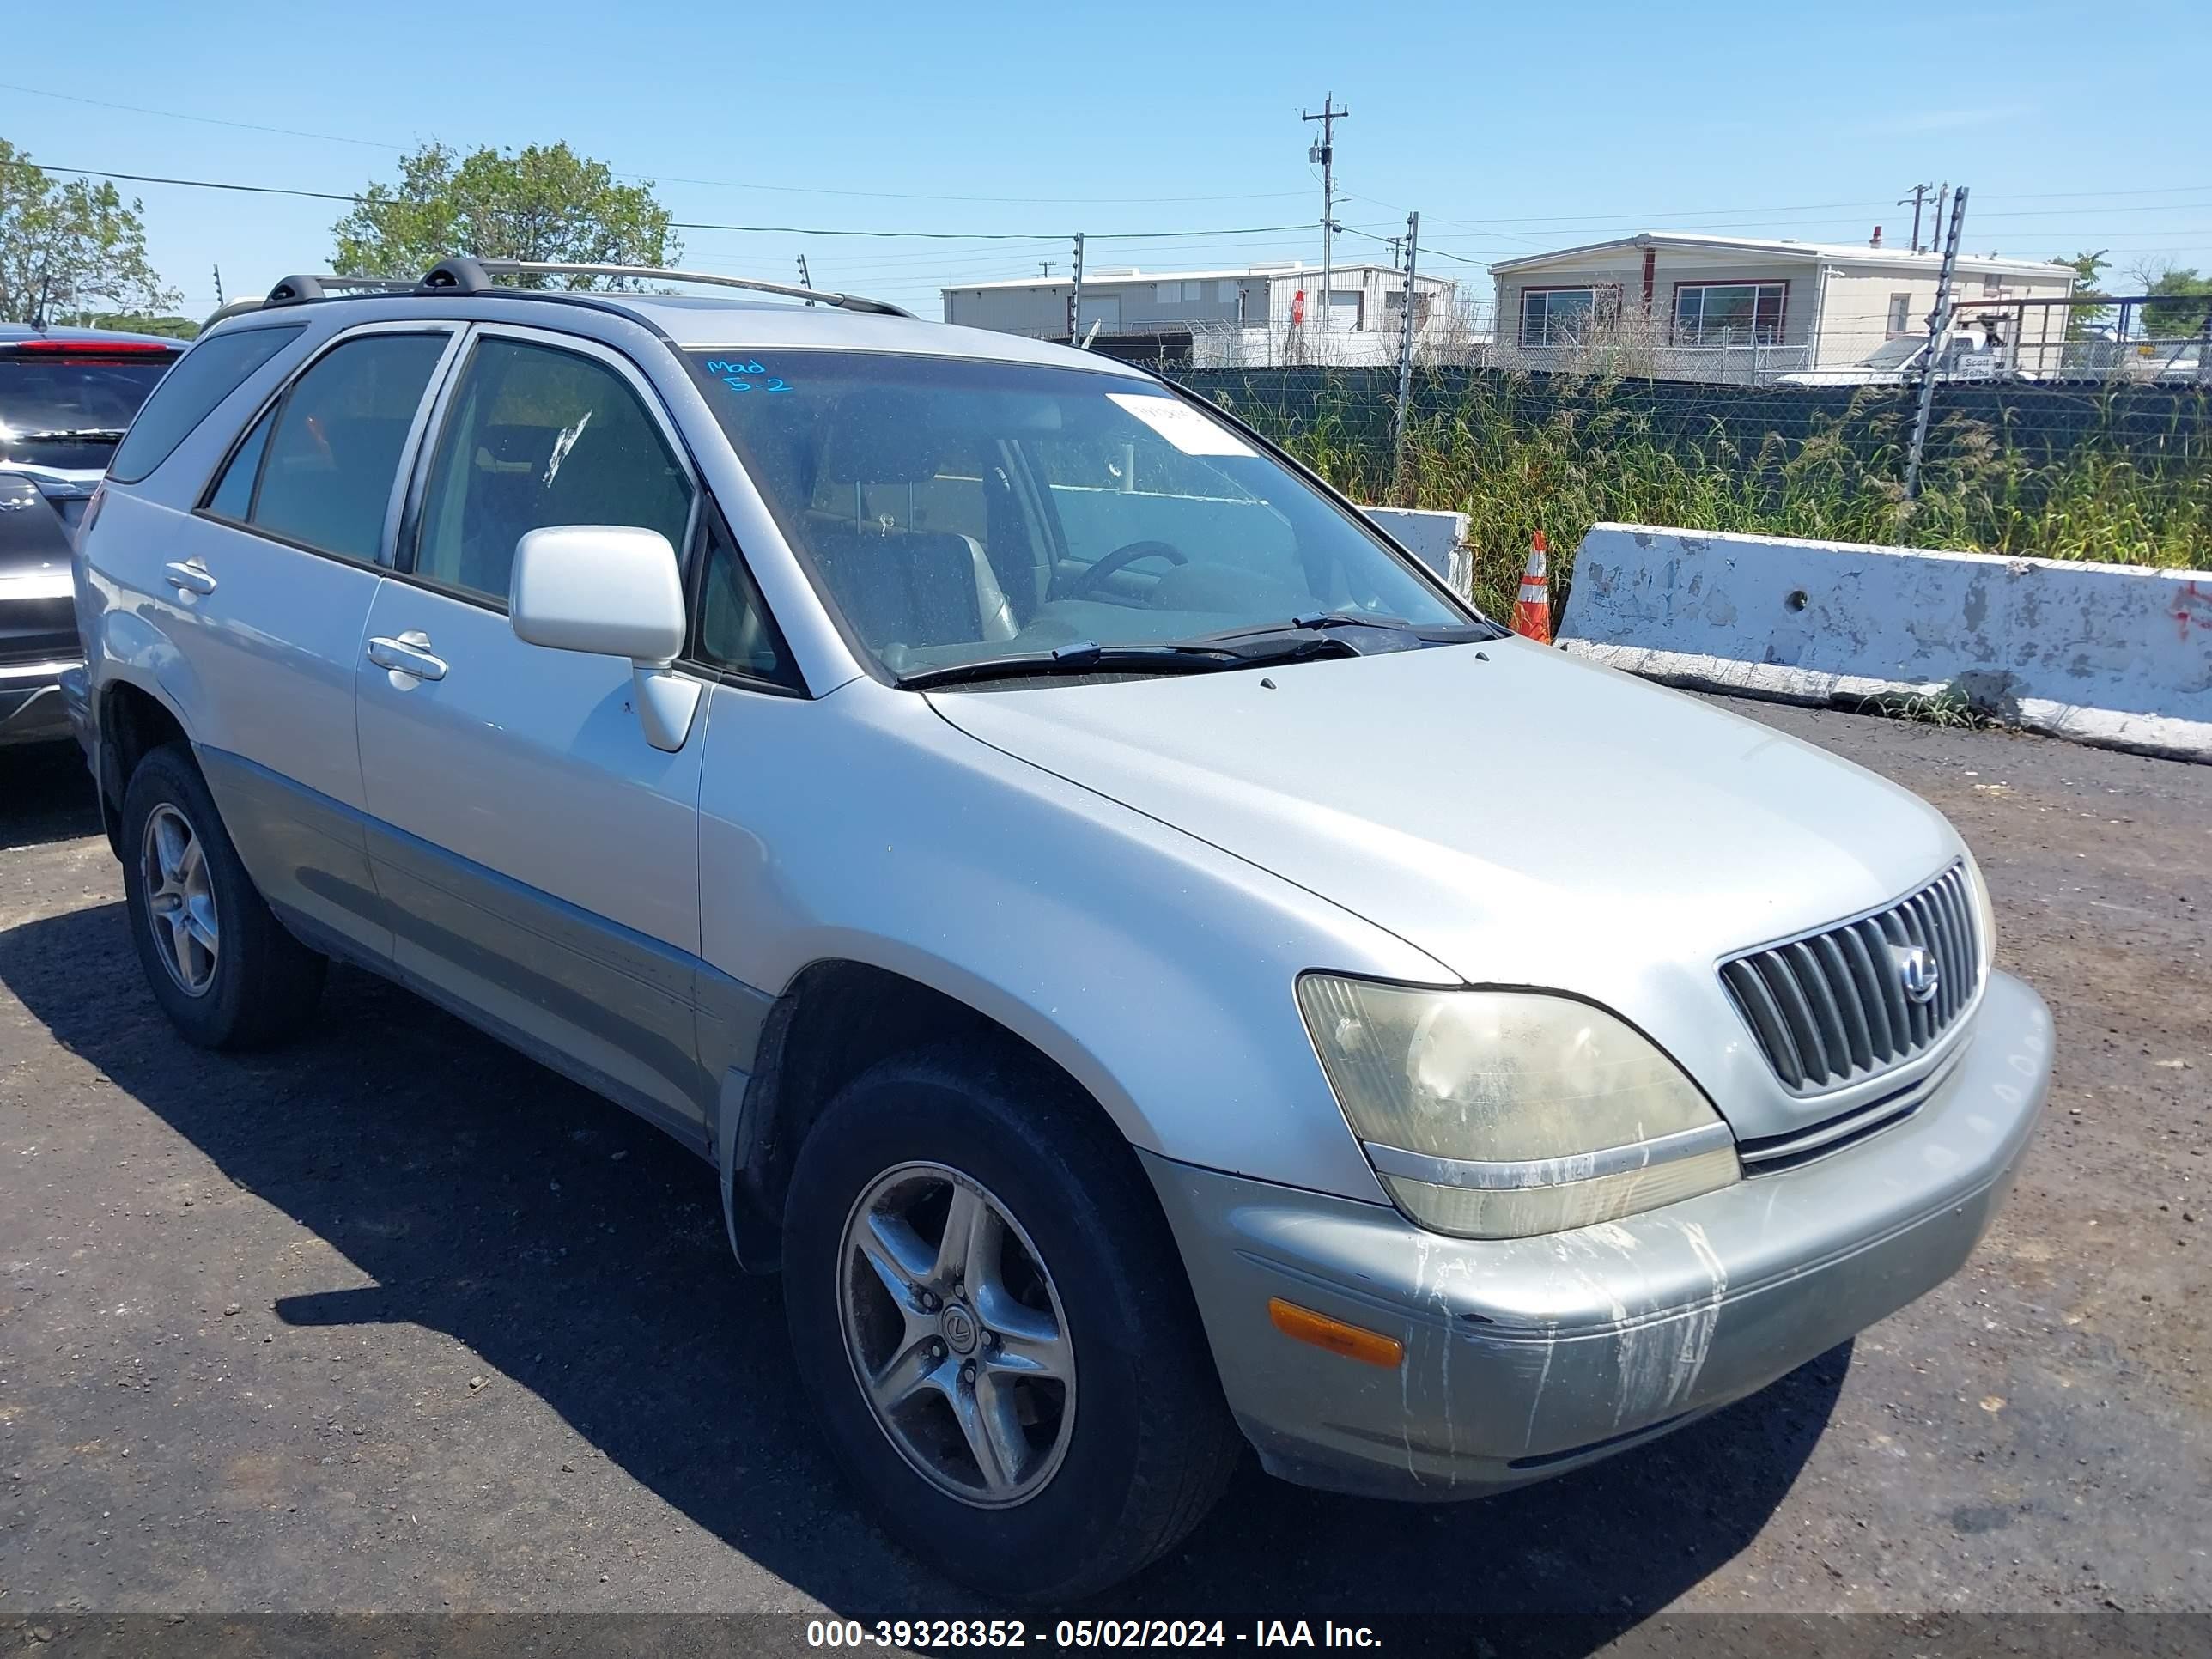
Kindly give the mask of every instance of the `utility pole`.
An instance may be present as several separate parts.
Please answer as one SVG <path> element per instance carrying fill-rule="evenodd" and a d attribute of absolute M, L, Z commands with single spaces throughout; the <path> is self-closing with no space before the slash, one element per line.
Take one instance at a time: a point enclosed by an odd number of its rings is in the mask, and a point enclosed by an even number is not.
<path fill-rule="evenodd" d="M 1936 383 L 1950 327 L 1952 307 L 1952 287 L 1961 236 L 1967 189 L 1962 185 L 1950 198 L 1950 215 L 1934 310 L 1930 313 L 1929 340 L 1923 360 L 1917 409 L 1908 454 L 1905 492 L 1907 501 L 1917 500 L 1924 449 L 1929 427 Z"/>
<path fill-rule="evenodd" d="M 1081 233 L 1076 233 L 1073 243 L 1073 285 L 1068 304 L 1069 343 L 1073 346 L 1078 345 L 1080 315 L 1080 298 L 1082 290 L 1085 250 L 1085 235 Z"/>
<path fill-rule="evenodd" d="M 1394 445 L 1394 495 L 1401 484 L 1405 455 L 1415 333 L 1415 287 L 1418 256 L 1418 211 L 1409 213 L 1406 239 L 1406 259 L 1401 323 L 1402 326 Z"/>
<path fill-rule="evenodd" d="M 811 289 L 812 286 L 806 258 L 803 252 L 797 256 L 797 264 L 802 287 Z M 805 303 L 810 308 L 815 302 L 809 299 Z"/>
<path fill-rule="evenodd" d="M 1938 186 L 1936 203 L 1932 227 L 1935 236 L 1939 237 L 1942 236 L 1946 218 L 1946 199 L 1950 191 L 1947 181 Z"/>
<path fill-rule="evenodd" d="M 1911 187 L 1909 198 L 1899 198 L 1898 205 L 1911 205 L 1915 209 L 1911 244 L 1912 252 L 1921 252 L 1920 240 L 1923 201 L 1933 186 L 1924 183 L 1919 183 Z"/>
<path fill-rule="evenodd" d="M 1333 265 L 1331 237 L 1334 230 L 1333 131 L 1334 120 L 1350 116 L 1349 108 L 1334 107 L 1332 93 L 1325 94 L 1324 111 L 1318 114 L 1302 112 L 1302 120 L 1322 122 L 1322 132 L 1321 143 L 1310 148 L 1310 161 L 1317 161 L 1322 168 L 1324 198 L 1321 227 L 1322 239 L 1321 328 L 1325 340 L 1330 326 L 1330 296 Z"/>
<path fill-rule="evenodd" d="M 222 276 L 221 278 L 219 262 L 212 266 L 215 291 L 217 305 L 217 309 L 221 309 L 226 302 Z"/>
<path fill-rule="evenodd" d="M 1050 260 L 1040 260 L 1041 274 L 1046 278 L 1049 278 L 1054 262 Z"/>

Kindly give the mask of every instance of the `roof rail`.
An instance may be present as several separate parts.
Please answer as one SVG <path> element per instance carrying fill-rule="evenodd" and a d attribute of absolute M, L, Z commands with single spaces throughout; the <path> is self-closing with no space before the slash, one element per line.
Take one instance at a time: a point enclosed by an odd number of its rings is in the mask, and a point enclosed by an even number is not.
<path fill-rule="evenodd" d="M 890 303 L 853 295 L 710 272 L 628 265 L 461 258 L 447 260 L 425 276 L 422 287 L 469 293 L 489 291 L 500 286 L 492 278 L 524 274 L 604 276 L 636 280 L 689 282 L 745 289 L 825 304 L 858 312 L 911 319 L 914 314 Z"/>
<path fill-rule="evenodd" d="M 285 277 L 271 289 L 263 304 L 273 306 L 329 298 L 331 289 L 360 289 L 401 292 L 410 290 L 417 285 L 409 280 L 328 274 L 314 275 L 302 274 Z"/>

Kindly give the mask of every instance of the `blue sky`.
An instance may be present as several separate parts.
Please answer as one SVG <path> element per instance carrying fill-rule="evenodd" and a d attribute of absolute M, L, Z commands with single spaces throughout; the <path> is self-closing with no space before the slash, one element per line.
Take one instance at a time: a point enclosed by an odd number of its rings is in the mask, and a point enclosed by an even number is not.
<path fill-rule="evenodd" d="M 1337 136 L 1341 223 L 1389 235 L 1419 207 L 1428 269 L 1488 288 L 1483 262 L 1652 228 L 1863 241 L 1876 222 L 1902 242 L 1911 216 L 1893 201 L 1918 179 L 1971 184 L 1968 248 L 2039 257 L 2108 246 L 2118 270 L 2148 259 L 2212 269 L 2212 132 L 2203 117 L 2212 7 L 2192 3 L 2022 4 L 1948 13 L 1882 0 L 1814 9 L 1792 3 L 1347 6 L 1030 5 L 631 8 L 560 0 L 301 8 L 112 0 L 100 8 L 97 48 L 54 30 L 55 51 L 13 51 L 0 65 L 0 133 L 46 163 L 345 193 L 394 173 L 400 150 L 434 137 L 461 147 L 564 140 L 626 175 L 651 179 L 678 221 L 836 228 L 1003 234 L 1036 240 L 913 240 L 687 229 L 686 264 L 787 279 L 803 252 L 817 281 L 934 310 L 939 284 L 1066 270 L 1066 233 L 1086 230 L 1092 267 L 1194 268 L 1318 256 L 1319 185 L 1299 116 L 1330 91 L 1353 112 Z M 154 260 L 193 313 L 213 307 L 215 264 L 232 298 L 327 263 L 339 203 L 125 184 L 143 200 Z M 1339 240 L 1340 259 L 1389 251 L 1354 234 Z M 1158 239 L 1136 233 L 1263 228 L 1259 234 Z"/>

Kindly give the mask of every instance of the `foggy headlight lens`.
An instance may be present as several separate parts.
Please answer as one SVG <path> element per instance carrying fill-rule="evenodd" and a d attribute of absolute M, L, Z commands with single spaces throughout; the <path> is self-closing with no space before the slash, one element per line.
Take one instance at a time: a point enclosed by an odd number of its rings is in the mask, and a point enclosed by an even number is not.
<path fill-rule="evenodd" d="M 1297 982 L 1300 1008 L 1336 1097 L 1388 1191 L 1409 1218 L 1434 1231 L 1472 1237 L 1518 1237 L 1597 1224 L 1711 1191 L 1740 1178 L 1733 1137 L 1717 1114 L 1682 1072 L 1640 1035 L 1605 1011 L 1565 998 L 1528 993 L 1417 990 L 1313 974 Z"/>

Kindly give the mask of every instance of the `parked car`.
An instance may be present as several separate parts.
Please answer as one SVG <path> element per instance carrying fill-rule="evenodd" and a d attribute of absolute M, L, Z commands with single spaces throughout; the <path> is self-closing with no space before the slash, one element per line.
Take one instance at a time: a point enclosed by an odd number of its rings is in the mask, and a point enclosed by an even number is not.
<path fill-rule="evenodd" d="M 1776 377 L 1779 385 L 1893 386 L 1918 383 L 1929 347 L 1923 337 L 1889 340 L 1850 368 L 1797 371 Z M 2035 380 L 2039 376 L 2010 361 L 2004 342 L 1986 328 L 1962 324 L 1946 342 L 1940 373 L 1943 378 L 1958 382 L 2008 379 Z"/>
<path fill-rule="evenodd" d="M 140 405 L 183 348 L 176 340 L 106 331 L 0 324 L 0 746 L 68 737 L 70 730 L 58 688 L 62 670 L 80 662 L 71 596 L 70 538 L 112 451 Z"/>
<path fill-rule="evenodd" d="M 78 600 L 89 659 L 71 685 L 151 995 L 188 1040 L 220 1049 L 274 1042 L 314 1020 L 327 957 L 386 975 L 659 1125 L 710 1165 L 742 1266 L 781 1273 L 797 1368 L 842 1468 L 886 1528 L 948 1575 L 995 1595 L 1060 1600 L 1133 1573 L 1198 1522 L 1248 1444 L 1276 1475 L 1335 1491 L 1420 1499 L 1476 1498 L 1621 1454 L 1759 1389 L 1929 1290 L 1961 1265 L 1997 1209 L 2045 1098 L 2053 1033 L 2036 994 L 1994 968 L 1988 890 L 1959 835 L 1911 793 L 1771 729 L 1504 634 L 1263 438 L 1135 366 L 1011 336 L 924 323 L 876 301 L 726 279 L 716 297 L 520 292 L 498 279 L 538 267 L 450 261 L 413 291 L 323 298 L 311 278 L 204 336 L 155 395 L 116 456 L 81 545 Z M 392 1094 L 392 1134 L 432 1132 L 420 1084 Z"/>

